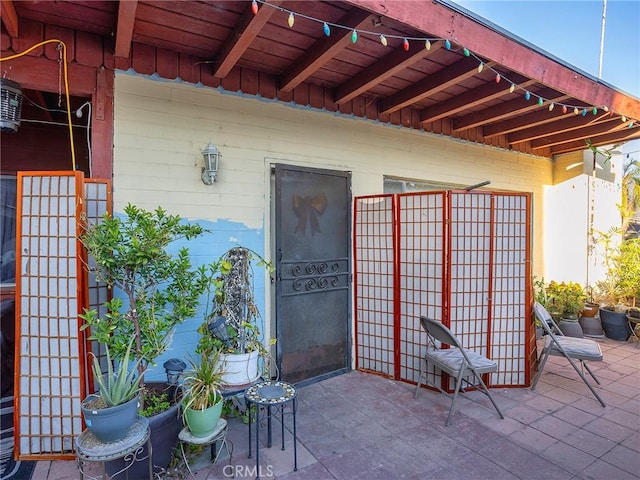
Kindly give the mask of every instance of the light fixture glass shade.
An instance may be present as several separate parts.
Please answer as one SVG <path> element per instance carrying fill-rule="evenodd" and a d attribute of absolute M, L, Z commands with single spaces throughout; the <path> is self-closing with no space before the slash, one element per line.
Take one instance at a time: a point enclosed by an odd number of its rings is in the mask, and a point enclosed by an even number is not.
<path fill-rule="evenodd" d="M 215 182 L 219 166 L 220 153 L 216 146 L 209 142 L 206 147 L 202 151 L 202 153 L 204 164 L 201 177 L 204 184 L 211 185 Z"/>
<path fill-rule="evenodd" d="M 180 377 L 186 368 L 185 362 L 177 358 L 172 358 L 163 363 L 167 377 L 167 382 L 169 385 L 174 386 L 178 384 Z"/>
<path fill-rule="evenodd" d="M 208 328 L 209 332 L 215 337 L 224 342 L 227 347 L 230 346 L 228 330 L 227 329 L 226 318 L 221 316 L 216 318 L 213 322 L 209 323 Z"/>

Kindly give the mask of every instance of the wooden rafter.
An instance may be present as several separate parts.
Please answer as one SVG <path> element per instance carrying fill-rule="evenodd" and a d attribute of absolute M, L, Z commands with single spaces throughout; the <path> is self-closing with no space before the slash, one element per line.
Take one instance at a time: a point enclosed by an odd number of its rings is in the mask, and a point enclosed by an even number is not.
<path fill-rule="evenodd" d="M 483 127 L 483 137 L 489 138 L 501 135 L 509 134 L 509 133 L 547 123 L 554 122 L 560 119 L 571 117 L 574 113 L 562 113 L 562 109 L 555 109 L 551 112 L 545 109 L 532 112 L 528 114 L 519 116 L 515 118 L 509 118 Z"/>
<path fill-rule="evenodd" d="M 435 121 L 445 117 L 482 104 L 509 94 L 510 85 L 498 83 L 491 81 L 448 100 L 437 104 L 422 111 L 420 120 L 421 124 Z M 514 80 L 525 89 L 536 82 L 532 81 L 520 76 L 514 77 Z"/>
<path fill-rule="evenodd" d="M 277 10 L 276 8 L 260 8 L 255 15 L 248 7 L 245 12 L 230 33 L 216 58 L 213 76 L 219 78 L 225 78 L 230 72 L 265 25 Z M 274 0 L 269 2 L 271 6 L 278 7 L 282 2 L 282 0 Z"/>
<path fill-rule="evenodd" d="M 607 121 L 596 124 L 551 135 L 547 135 L 531 140 L 531 148 L 543 148 L 561 144 L 576 140 L 585 140 L 593 136 L 617 132 L 627 128 L 625 124 L 614 118 L 609 117 Z M 606 123 L 606 127 L 601 124 Z"/>
<path fill-rule="evenodd" d="M 382 114 L 388 114 L 410 105 L 460 82 L 476 75 L 478 64 L 476 60 L 471 58 L 463 58 L 455 63 L 438 71 L 421 81 L 415 83 L 409 87 L 394 94 L 381 101 L 380 109 Z"/>
<path fill-rule="evenodd" d="M 417 49 L 409 54 L 402 48 L 398 48 L 372 65 L 365 69 L 348 81 L 336 88 L 335 101 L 338 104 L 344 103 L 364 93 L 385 80 L 437 51 L 444 46 L 442 42 L 436 42 L 430 50 L 424 49 Z"/>
<path fill-rule="evenodd" d="M 9 36 L 13 38 L 18 38 L 18 17 L 12 0 L 0 0 L 0 16 Z"/>
<path fill-rule="evenodd" d="M 527 101 L 522 95 L 518 94 L 517 98 L 503 103 L 499 105 L 455 119 L 453 123 L 453 131 L 456 132 L 477 127 L 502 120 L 511 117 L 540 109 L 539 105 L 535 102 Z M 565 100 L 570 97 L 548 88 L 536 92 L 535 94 L 554 102 L 559 102 Z"/>
<path fill-rule="evenodd" d="M 116 30 L 115 48 L 114 55 L 115 57 L 128 58 L 130 54 L 131 45 L 133 34 L 136 12 L 138 2 L 135 0 L 129 1 L 122 1 L 118 3 L 118 16 Z"/>
<path fill-rule="evenodd" d="M 640 138 L 640 126 L 631 127 L 630 129 L 627 124 L 627 128 L 616 132 L 603 135 L 594 136 L 590 138 L 591 144 L 596 147 L 618 143 L 622 141 L 628 141 Z M 575 140 L 573 141 L 556 145 L 551 148 L 551 154 L 556 155 L 586 149 L 587 146 L 585 140 Z"/>
<path fill-rule="evenodd" d="M 569 132 L 573 130 L 580 129 L 594 125 L 602 125 L 603 121 L 613 120 L 608 114 L 602 114 L 596 117 L 584 117 L 571 113 L 569 116 L 560 120 L 554 117 L 554 121 L 534 126 L 529 125 L 527 128 L 516 131 L 509 134 L 508 139 L 509 143 L 511 144 L 534 140 L 542 137 L 559 133 Z M 616 123 L 621 123 L 617 118 Z"/>
<path fill-rule="evenodd" d="M 290 91 L 305 80 L 313 73 L 319 69 L 334 57 L 337 53 L 345 48 L 351 41 L 351 29 L 356 29 L 363 28 L 368 24 L 370 15 L 366 12 L 356 8 L 346 13 L 337 23 L 344 26 L 348 27 L 348 29 L 339 29 L 330 36 L 321 38 L 300 57 L 297 61 L 292 64 L 282 76 L 280 83 L 280 90 L 284 92 Z"/>

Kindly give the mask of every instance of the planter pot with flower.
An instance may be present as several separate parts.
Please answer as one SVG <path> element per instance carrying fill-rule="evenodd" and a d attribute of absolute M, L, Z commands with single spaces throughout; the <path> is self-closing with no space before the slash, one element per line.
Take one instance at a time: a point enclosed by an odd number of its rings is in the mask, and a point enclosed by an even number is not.
<path fill-rule="evenodd" d="M 252 250 L 242 247 L 234 247 L 227 251 L 219 260 L 220 276 L 216 281 L 211 313 L 207 315 L 205 321 L 198 330 L 201 335 L 199 344 L 196 352 L 206 356 L 213 351 L 220 351 L 220 362 L 225 371 L 222 381 L 225 387 L 237 387 L 249 384 L 259 378 L 268 368 L 269 353 L 261 336 L 261 317 L 254 298 L 253 265 L 265 267 L 270 272 L 272 266 Z M 259 366 L 260 359 L 264 363 Z"/>
<path fill-rule="evenodd" d="M 600 316 L 605 335 L 609 338 L 616 340 L 627 340 L 631 335 L 627 317 L 628 311 L 636 306 L 636 300 L 640 295 L 640 238 L 620 239 L 621 231 L 614 229 L 601 236 L 605 248 L 604 263 L 607 270 L 605 278 L 596 285 L 598 298 L 600 305 Z"/>

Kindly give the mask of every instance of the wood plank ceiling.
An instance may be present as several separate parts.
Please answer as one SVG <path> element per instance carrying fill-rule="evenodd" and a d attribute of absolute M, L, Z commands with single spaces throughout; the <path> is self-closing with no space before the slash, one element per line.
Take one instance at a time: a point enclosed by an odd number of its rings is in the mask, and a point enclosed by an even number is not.
<path fill-rule="evenodd" d="M 162 75 L 161 60 L 191 57 L 194 65 L 206 66 L 207 79 L 198 79 L 209 85 L 218 80 L 225 88 L 296 103 L 536 155 L 546 156 L 583 150 L 589 140 L 594 146 L 616 144 L 640 137 L 640 100 L 569 66 L 445 0 L 400 1 L 384 0 L 306 1 L 156 1 L 2 1 L 2 24 L 10 38 L 18 38 L 21 19 L 103 36 L 115 59 L 115 68 L 136 68 L 136 59 L 144 55 L 154 71 Z M 331 33 L 326 36 L 325 23 Z"/>

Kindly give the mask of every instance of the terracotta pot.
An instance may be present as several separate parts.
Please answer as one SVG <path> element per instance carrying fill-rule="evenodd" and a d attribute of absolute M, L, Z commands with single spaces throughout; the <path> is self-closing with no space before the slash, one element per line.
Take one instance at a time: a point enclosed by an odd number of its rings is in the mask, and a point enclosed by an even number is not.
<path fill-rule="evenodd" d="M 583 317 L 595 317 L 599 310 L 599 305 L 597 304 L 587 302 L 586 304 L 585 302 L 585 308 L 582 310 L 581 315 Z"/>

